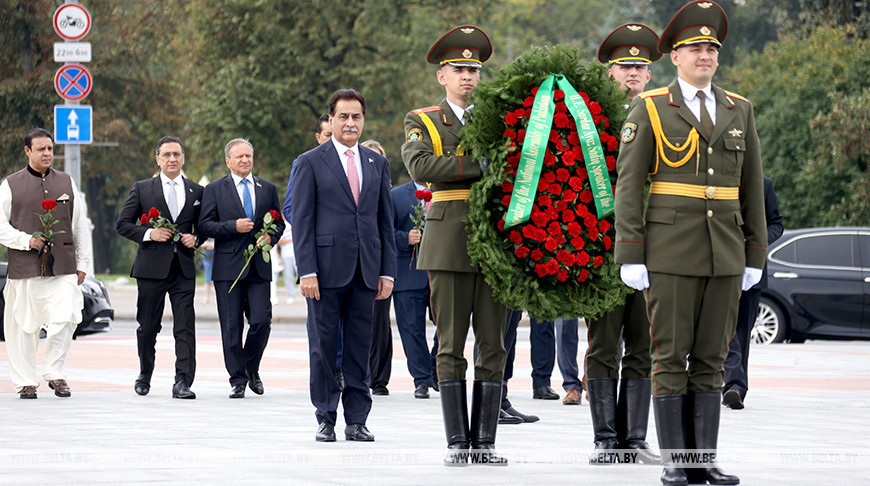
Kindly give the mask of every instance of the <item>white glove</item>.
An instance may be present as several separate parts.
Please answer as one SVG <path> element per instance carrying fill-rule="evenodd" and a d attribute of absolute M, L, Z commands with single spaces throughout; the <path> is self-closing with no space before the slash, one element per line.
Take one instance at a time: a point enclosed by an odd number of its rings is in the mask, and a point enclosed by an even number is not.
<path fill-rule="evenodd" d="M 747 291 L 761 280 L 763 271 L 760 269 L 752 267 L 745 267 L 742 283 L 742 290 Z"/>
<path fill-rule="evenodd" d="M 650 287 L 649 280 L 648 271 L 645 264 L 623 264 L 620 268 L 620 276 L 622 281 L 628 286 L 636 290 L 643 290 Z"/>

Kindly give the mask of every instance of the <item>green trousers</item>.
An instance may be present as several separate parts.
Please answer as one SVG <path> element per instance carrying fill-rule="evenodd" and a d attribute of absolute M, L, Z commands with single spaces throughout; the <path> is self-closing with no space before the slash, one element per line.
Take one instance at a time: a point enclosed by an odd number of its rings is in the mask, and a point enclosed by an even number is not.
<path fill-rule="evenodd" d="M 621 374 L 623 378 L 650 378 L 651 363 L 650 358 L 650 327 L 647 315 L 646 301 L 641 291 L 627 295 L 625 304 L 618 306 L 597 319 L 588 319 L 588 348 L 586 356 L 586 378 L 611 378 L 618 379 L 620 375 L 617 353 L 620 334 L 622 334 L 625 345 L 625 350 L 621 363 L 622 367 Z"/>
<path fill-rule="evenodd" d="M 650 309 L 650 322 L 653 396 L 685 394 L 689 391 L 720 391 L 723 384 L 724 376 L 723 362 L 727 357 L 729 342 L 735 331 L 742 276 L 708 277 L 682 276 L 650 272 L 650 288 L 646 290 Z"/>
<path fill-rule="evenodd" d="M 474 380 L 503 381 L 506 356 L 504 345 L 504 331 L 507 313 L 507 308 L 493 299 L 492 291 L 481 273 L 467 273 L 443 271 L 429 271 L 431 303 L 439 339 L 439 348 L 437 356 L 438 380 L 464 379 L 467 367 L 464 351 L 469 325 L 473 330 L 478 356 L 475 365 Z"/>

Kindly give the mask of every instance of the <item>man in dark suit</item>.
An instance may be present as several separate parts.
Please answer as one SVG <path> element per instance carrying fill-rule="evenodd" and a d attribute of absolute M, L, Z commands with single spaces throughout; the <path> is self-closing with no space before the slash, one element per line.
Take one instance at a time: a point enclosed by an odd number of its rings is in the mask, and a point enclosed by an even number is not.
<path fill-rule="evenodd" d="M 748 389 L 748 358 L 752 332 L 758 312 L 761 293 L 761 289 L 766 288 L 768 284 L 767 273 L 767 264 L 765 260 L 765 265 L 761 280 L 751 288 L 742 293 L 739 303 L 736 331 L 729 344 L 729 352 L 724 364 L 724 371 L 723 404 L 732 409 L 744 409 L 744 401 Z M 772 245 L 783 233 L 783 219 L 779 212 L 778 201 L 771 178 L 764 177 L 764 196 L 768 246 Z"/>
<path fill-rule="evenodd" d="M 169 294 L 173 317 L 173 333 L 175 340 L 176 367 L 175 382 L 172 391 L 173 398 L 193 399 L 197 396 L 190 390 L 195 374 L 195 316 L 193 304 L 196 274 L 193 249 L 198 242 L 193 229 L 199 217 L 203 187 L 180 175 L 185 161 L 182 141 L 176 137 L 163 137 L 157 142 L 156 159 L 160 172 L 158 176 L 135 182 L 119 216 L 116 227 L 119 234 L 139 244 L 131 275 L 137 279 L 138 292 L 137 307 L 137 340 L 140 363 L 140 373 L 134 385 L 136 393 L 143 396 L 148 394 L 155 361 L 155 348 L 156 338 L 161 329 L 165 298 Z M 152 223 L 136 225 L 151 208 L 156 208 L 164 218 L 175 224 L 178 235 L 168 228 L 155 228 Z"/>
<path fill-rule="evenodd" d="M 374 301 L 391 296 L 396 270 L 396 252 L 393 234 L 389 165 L 384 157 L 358 144 L 364 126 L 365 100 L 358 91 L 342 89 L 334 92 L 329 105 L 333 135 L 332 140 L 299 156 L 292 189 L 292 232 L 302 295 L 307 299 L 310 364 L 310 394 L 319 426 L 315 437 L 317 441 L 336 441 L 334 427 L 338 403 L 341 398 L 346 423 L 345 436 L 346 440 L 373 441 L 375 436 L 364 425 L 371 407 L 369 361 Z M 335 373 L 339 329 L 343 338 L 342 368 L 345 380 L 344 392 L 340 392 Z"/>
<path fill-rule="evenodd" d="M 280 208 L 275 186 L 270 182 L 253 175 L 253 146 L 246 139 L 233 139 L 225 147 L 226 163 L 232 174 L 208 184 L 204 191 L 199 226 L 201 237 L 215 239 L 215 251 L 213 275 L 221 329 L 225 365 L 230 376 L 231 391 L 230 398 L 244 398 L 246 384 L 259 396 L 265 392 L 259 374 L 259 365 L 269 337 L 271 320 L 270 283 L 272 276 L 271 263 L 264 260 L 259 250 L 242 274 L 246 259 L 243 251 L 251 245 L 263 246 L 276 244 L 285 227 L 282 217 L 274 218 L 274 232 L 254 238 L 264 228 L 264 216 L 272 210 L 279 214 Z M 243 345 L 242 341 L 244 326 L 243 315 L 247 316 L 249 328 Z M 229 288 L 241 273 L 241 277 L 231 293 Z"/>
<path fill-rule="evenodd" d="M 428 276 L 426 272 L 416 268 L 417 255 L 415 249 L 421 240 L 422 234 L 411 219 L 420 205 L 426 203 L 416 198 L 416 190 L 428 190 L 425 185 L 411 181 L 392 189 L 393 218 L 397 256 L 397 278 L 393 296 L 396 320 L 407 362 L 408 370 L 414 380 L 415 389 L 414 396 L 419 399 L 429 398 L 428 388 L 435 388 L 437 378 L 434 373 L 433 356 L 437 349 L 437 345 L 430 353 L 426 337 L 426 326 L 427 310 L 430 293 Z"/>

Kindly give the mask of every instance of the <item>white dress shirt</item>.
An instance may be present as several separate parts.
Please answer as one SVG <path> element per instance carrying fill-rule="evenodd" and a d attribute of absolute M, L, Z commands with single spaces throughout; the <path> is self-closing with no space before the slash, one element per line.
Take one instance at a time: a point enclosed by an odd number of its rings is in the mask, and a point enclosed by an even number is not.
<path fill-rule="evenodd" d="M 475 105 L 470 105 L 466 108 L 463 108 L 453 103 L 448 99 L 446 101 L 451 108 L 454 113 L 463 125 L 467 124 L 466 123 L 465 112 L 473 107 Z"/>
<path fill-rule="evenodd" d="M 678 82 L 686 105 L 700 123 L 700 100 L 697 96 L 698 90 L 703 91 L 706 97 L 705 104 L 714 126 L 716 121 L 716 102 L 714 94 L 712 90 L 712 84 L 709 84 L 705 87 L 701 89 L 693 86 L 677 76 Z"/>
<path fill-rule="evenodd" d="M 358 175 L 360 195 L 362 193 L 363 181 L 363 177 L 358 143 L 355 143 L 353 147 L 349 147 L 342 144 L 333 136 L 331 140 L 338 153 L 343 170 L 346 175 L 347 171 L 348 157 L 345 152 L 349 149 L 353 151 L 356 169 Z"/>
<path fill-rule="evenodd" d="M 183 178 L 180 174 L 174 179 L 169 178 L 166 174 L 161 171 L 159 174 L 161 181 L 161 186 L 163 191 L 164 199 L 169 208 L 170 192 L 170 182 L 175 180 L 176 184 L 174 188 L 178 205 L 179 215 L 186 202 Z M 150 235 L 154 228 L 148 228 L 143 238 L 143 241 L 152 241 Z M 166 219 L 174 220 L 174 218 L 168 218 Z"/>
<path fill-rule="evenodd" d="M 243 178 L 233 173 L 231 173 L 232 178 L 237 191 L 238 196 L 243 208 L 244 208 L 244 187 L 241 183 Z M 250 173 L 244 179 L 248 181 L 248 187 L 251 197 L 252 209 L 256 210 L 255 182 L 252 173 Z"/>

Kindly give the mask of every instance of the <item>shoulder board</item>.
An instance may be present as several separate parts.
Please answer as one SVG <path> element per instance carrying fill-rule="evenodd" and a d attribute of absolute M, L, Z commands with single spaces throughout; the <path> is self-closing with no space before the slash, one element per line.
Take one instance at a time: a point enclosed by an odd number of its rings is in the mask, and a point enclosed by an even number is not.
<path fill-rule="evenodd" d="M 725 90 L 724 90 L 726 94 L 730 97 L 732 97 L 738 99 L 747 103 L 751 102 L 747 99 L 738 94 Z"/>
<path fill-rule="evenodd" d="M 639 96 L 644 99 L 651 97 L 658 96 L 662 96 L 669 93 L 667 86 L 643 92 Z"/>
<path fill-rule="evenodd" d="M 420 114 L 421 113 L 426 113 L 440 110 L 440 107 L 437 105 L 433 106 L 412 110 L 412 113 Z"/>

